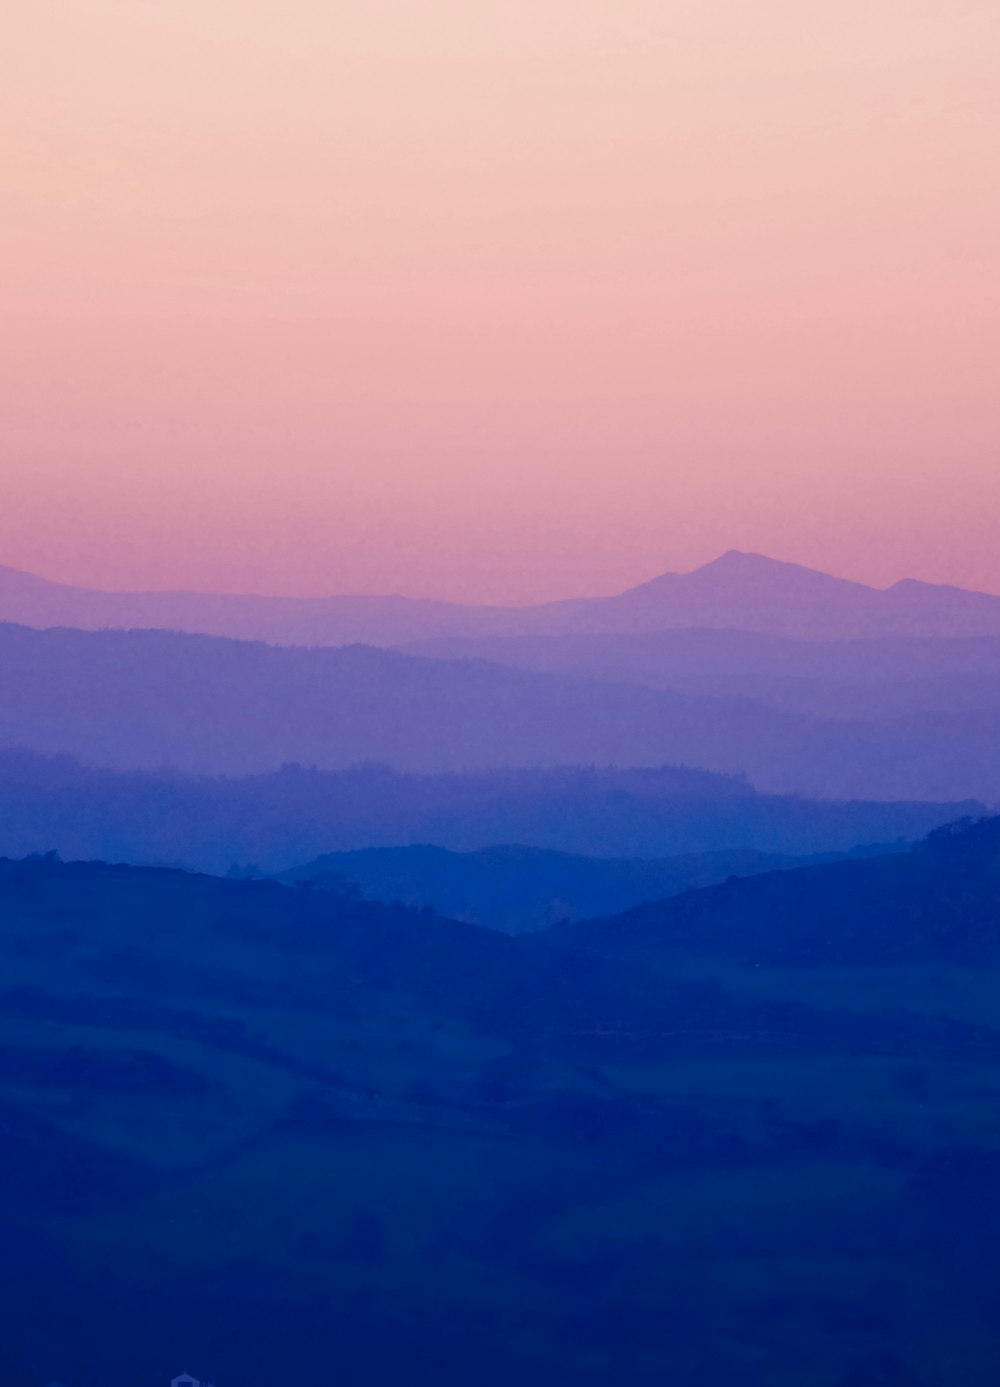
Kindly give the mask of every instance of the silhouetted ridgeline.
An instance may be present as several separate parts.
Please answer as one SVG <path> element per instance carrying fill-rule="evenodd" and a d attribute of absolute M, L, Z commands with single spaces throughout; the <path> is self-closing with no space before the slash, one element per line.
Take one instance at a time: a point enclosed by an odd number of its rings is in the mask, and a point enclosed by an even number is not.
<path fill-rule="evenodd" d="M 356 642 L 383 645 L 441 637 L 658 631 L 668 628 L 730 628 L 819 639 L 883 636 L 961 636 L 1000 635 L 1000 597 L 907 580 L 883 590 L 756 554 L 731 551 L 691 573 L 666 573 L 616 596 L 568 600 L 527 607 L 473 606 L 392 596 L 340 596 L 306 599 L 184 592 L 116 593 L 70 587 L 7 568 L 0 568 L 0 619 L 41 627 L 64 625 L 87 629 L 148 627 L 270 641 L 277 644 L 334 645 Z"/>
<path fill-rule="evenodd" d="M 685 959 L 729 957 L 743 966 L 848 967 L 950 963 L 962 966 L 994 966 L 1000 959 L 1000 817 L 943 826 L 908 852 L 811 866 L 728 882 L 666 901 L 643 905 L 607 921 L 591 920 L 555 928 L 547 937 L 573 946 L 623 956 L 675 955 Z"/>
<path fill-rule="evenodd" d="M 588 857 L 519 846 L 499 846 L 461 854 L 436 846 L 415 845 L 329 854 L 279 875 L 289 885 L 312 885 L 339 895 L 360 896 L 385 903 L 400 902 L 418 909 L 428 907 L 453 918 L 517 934 L 541 930 L 560 922 L 620 912 L 639 904 L 725 881 L 729 878 L 793 868 L 813 861 L 809 857 L 762 853 L 743 849 L 687 854 L 661 859 Z M 901 843 L 893 848 L 875 845 L 854 849 L 856 855 L 873 856 L 907 849 Z"/>
<path fill-rule="evenodd" d="M 173 767 L 203 773 L 249 774 L 296 761 L 336 770 L 371 758 L 404 770 L 428 772 L 510 766 L 687 764 L 743 775 L 770 793 L 804 793 L 834 798 L 923 799 L 1000 799 L 1000 704 L 962 704 L 961 713 L 917 711 L 889 719 L 821 719 L 742 698 L 725 701 L 661 689 L 532 671 L 478 661 L 440 661 L 362 646 L 304 649 L 149 631 L 89 632 L 0 625 L 0 745 L 22 746 L 49 754 L 63 752 L 120 769 Z"/>
<path fill-rule="evenodd" d="M 602 858 L 661 858 L 682 854 L 740 850 L 787 855 L 843 852 L 863 844 L 909 842 L 950 819 L 984 812 L 982 804 L 822 802 L 757 794 L 745 781 L 677 767 L 639 770 L 576 768 L 517 770 L 430 776 L 402 775 L 377 764 L 331 773 L 290 766 L 273 774 L 233 779 L 93 770 L 65 757 L 47 758 L 20 751 L 0 751 L 0 853 L 13 857 L 56 849 L 64 858 L 178 864 L 222 873 L 235 863 L 269 872 L 296 868 L 328 852 L 424 843 L 467 852 L 506 843 Z"/>
<path fill-rule="evenodd" d="M 732 882 L 608 920 L 517 940 L 437 917 L 283 886 L 92 863 L 0 862 L 0 1294 L 4 1308 L 0 1371 L 10 1383 L 97 1382 L 106 1387 L 165 1382 L 181 1360 L 241 1387 L 295 1381 L 493 1387 L 645 1387 L 664 1381 L 720 1387 L 994 1387 L 1000 1344 L 994 1271 L 1000 1251 L 1000 820 L 939 833 L 909 854 L 809 868 Z"/>
<path fill-rule="evenodd" d="M 605 764 L 647 765 L 672 761 L 743 773 L 746 757 L 783 756 L 791 731 L 788 715 L 749 704 L 722 705 L 659 691 L 575 680 L 475 662 L 431 661 L 365 646 L 302 649 L 151 631 L 110 632 L 40 631 L 0 624 L 0 743 L 51 753 L 67 752 L 93 763 L 127 769 L 169 766 L 194 772 L 240 774 L 272 770 L 290 760 L 335 769 L 372 758 L 411 771 L 462 770 L 502 765 Z"/>
<path fill-rule="evenodd" d="M 888 636 L 853 640 L 806 640 L 745 631 L 686 628 L 635 634 L 593 634 L 439 639 L 408 644 L 403 651 L 441 659 L 476 659 L 554 674 L 629 683 L 727 701 L 747 699 L 818 719 L 877 720 L 883 723 L 920 714 L 1000 708 L 1000 637 L 933 638 Z"/>

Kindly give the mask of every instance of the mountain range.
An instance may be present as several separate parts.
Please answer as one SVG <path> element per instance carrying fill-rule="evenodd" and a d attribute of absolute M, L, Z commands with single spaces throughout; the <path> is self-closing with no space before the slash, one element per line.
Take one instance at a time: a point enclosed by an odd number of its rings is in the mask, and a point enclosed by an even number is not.
<path fill-rule="evenodd" d="M 905 730 L 820 723 L 752 702 L 722 702 L 634 686 L 573 679 L 470 661 L 436 661 L 368 647 L 298 649 L 162 632 L 43 631 L 0 625 L 0 745 L 71 754 L 93 764 L 126 769 L 172 767 L 195 772 L 246 774 L 297 762 L 333 769 L 372 759 L 411 771 L 465 770 L 501 766 L 580 764 L 654 765 L 671 762 L 748 775 L 764 789 L 868 798 L 965 798 L 1000 793 L 1000 775 L 988 712 L 984 729 L 967 717 L 943 748 L 930 729 Z"/>
<path fill-rule="evenodd" d="M 69 758 L 0 749 L 0 855 L 18 857 L 55 850 L 65 858 L 179 866 L 218 873 L 310 875 L 310 863 L 328 853 L 383 849 L 392 857 L 423 845 L 439 845 L 455 854 L 478 854 L 499 845 L 516 843 L 530 865 L 532 849 L 583 860 L 574 891 L 606 871 L 589 859 L 630 859 L 633 883 L 647 871 L 633 860 L 654 859 L 683 856 L 717 872 L 722 861 L 844 853 L 870 843 L 904 844 L 948 821 L 985 813 L 982 802 L 837 802 L 761 795 L 743 780 L 675 767 L 627 770 L 587 767 L 538 768 L 427 776 L 396 773 L 386 766 L 368 765 L 330 773 L 292 765 L 270 774 L 242 777 L 204 777 L 174 773 L 116 772 L 84 766 Z M 472 867 L 479 904 L 490 890 L 490 872 L 460 856 L 452 867 Z M 539 880 L 514 883 L 507 861 L 507 883 L 523 906 L 538 890 Z M 445 901 L 426 877 L 415 900 L 445 909 Z M 621 906 L 646 898 L 646 888 Z"/>
<path fill-rule="evenodd" d="M 406 771 L 427 773 L 508 767 L 574 765 L 656 766 L 669 762 L 747 777 L 762 791 L 846 799 L 1000 801 L 1000 705 L 988 696 L 960 707 L 871 719 L 824 718 L 742 697 L 720 698 L 470 660 L 439 660 L 368 646 L 301 648 L 159 631 L 44 630 L 0 624 L 0 745 L 73 756 L 92 765 L 238 775 L 269 771 L 291 762 L 333 770 L 372 760 Z"/>
<path fill-rule="evenodd" d="M 296 645 L 397 644 L 425 639 L 587 633 L 636 633 L 686 627 L 729 628 L 816 639 L 898 636 L 1000 636 L 1000 597 L 906 579 L 884 590 L 759 555 L 732 551 L 690 573 L 665 573 L 616 596 L 573 599 L 525 607 L 476 606 L 392 596 L 341 596 L 302 598 L 174 592 L 108 592 L 59 584 L 11 568 L 0 568 L 0 619 L 37 627 L 59 626 L 168 629 Z"/>
<path fill-rule="evenodd" d="M 923 713 L 982 709 L 1000 705 L 1000 637 L 886 637 L 845 640 L 808 640 L 734 629 L 680 628 L 633 634 L 590 633 L 571 635 L 443 638 L 405 644 L 402 651 L 437 659 L 480 660 L 551 674 L 644 686 L 727 701 L 750 700 L 824 720 L 882 720 Z"/>

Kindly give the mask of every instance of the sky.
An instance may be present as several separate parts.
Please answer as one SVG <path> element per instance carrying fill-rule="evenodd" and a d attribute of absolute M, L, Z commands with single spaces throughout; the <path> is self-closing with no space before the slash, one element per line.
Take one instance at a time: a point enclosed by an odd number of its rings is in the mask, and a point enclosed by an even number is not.
<path fill-rule="evenodd" d="M 0 563 L 94 586 L 317 593 L 369 591 L 512 603 L 618 590 L 668 569 L 690 569 L 729 548 L 753 549 L 879 584 L 910 576 L 1000 591 L 1000 6 L 992 0 L 177 0 L 33 0 L 2 7 L 0 53 Z"/>

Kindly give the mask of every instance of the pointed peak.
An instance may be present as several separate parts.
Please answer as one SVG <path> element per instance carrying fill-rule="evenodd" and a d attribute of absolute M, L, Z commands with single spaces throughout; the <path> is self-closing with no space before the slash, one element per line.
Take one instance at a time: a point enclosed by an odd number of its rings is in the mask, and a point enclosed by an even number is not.
<path fill-rule="evenodd" d="M 813 588 L 868 589 L 868 585 L 832 575 L 822 570 L 790 561 L 777 559 L 758 553 L 732 549 L 685 576 L 689 578 L 724 578 L 766 585 L 807 585 Z"/>
<path fill-rule="evenodd" d="M 779 568 L 796 567 L 753 551 L 743 551 L 736 549 L 730 549 L 703 565 L 692 571 L 699 572 L 725 570 Z"/>
<path fill-rule="evenodd" d="M 827 602 L 852 594 L 867 599 L 873 591 L 867 585 L 834 576 L 819 570 L 757 553 L 732 549 L 697 569 L 683 573 L 666 573 L 622 595 L 644 603 L 681 600 L 683 593 L 700 602 L 726 603 L 729 616 L 725 624 L 740 626 L 746 619 L 747 602 L 801 602 L 806 599 Z M 697 620 L 707 620 L 707 614 L 701 614 Z"/>
<path fill-rule="evenodd" d="M 809 574 L 827 578 L 832 576 L 819 570 L 789 561 L 777 559 L 758 552 L 730 549 L 714 559 L 694 570 L 688 576 L 698 573 L 719 572 L 772 574 Z"/>

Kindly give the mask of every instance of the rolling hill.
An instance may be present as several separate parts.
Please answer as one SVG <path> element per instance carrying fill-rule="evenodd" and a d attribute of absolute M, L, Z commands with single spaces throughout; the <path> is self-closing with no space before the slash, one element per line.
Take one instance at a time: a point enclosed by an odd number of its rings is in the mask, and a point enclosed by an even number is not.
<path fill-rule="evenodd" d="M 574 948 L 605 950 L 616 957 L 656 954 L 733 959 L 744 966 L 830 968 L 943 963 L 991 967 L 1000 959 L 1000 818 L 993 817 L 942 827 L 908 852 L 805 867 L 739 879 L 666 901 L 647 904 L 614 918 L 561 926 L 545 937 L 571 941 Z"/>
<path fill-rule="evenodd" d="M 298 762 L 334 769 L 373 759 L 410 771 L 462 770 L 504 765 L 685 763 L 740 771 L 746 749 L 784 746 L 790 731 L 787 717 L 750 705 L 722 706 L 652 690 L 560 678 L 480 663 L 431 661 L 368 646 L 305 649 L 155 631 L 91 632 L 0 625 L 0 744 L 73 755 L 92 763 L 126 769 L 171 767 L 194 772 L 244 774 Z"/>
<path fill-rule="evenodd" d="M 106 1387 L 167 1380 L 181 1366 L 249 1387 L 290 1379 L 384 1383 L 640 1387 L 666 1380 L 747 1387 L 990 1387 L 1000 1352 L 993 1271 L 1000 1248 L 1000 1027 L 1000 848 L 996 823 L 939 836 L 907 856 L 832 864 L 737 881 L 603 922 L 517 939 L 436 917 L 302 889 L 92 863 L 0 862 L 0 1223 L 7 1255 L 0 1266 L 5 1321 L 0 1366 L 9 1381 L 98 1380 Z"/>
<path fill-rule="evenodd" d="M 916 714 L 1000 708 L 1000 638 L 886 637 L 851 640 L 805 640 L 746 631 L 688 628 L 633 634 L 593 634 L 478 638 L 457 637 L 415 642 L 401 648 L 407 653 L 452 660 L 481 660 L 563 676 L 622 682 L 726 701 L 750 700 L 822 720 L 887 720 Z"/>
<path fill-rule="evenodd" d="M 42 631 L 0 623 L 0 745 L 74 756 L 88 763 L 126 769 L 170 767 L 196 773 L 243 775 L 297 762 L 332 770 L 371 760 L 418 773 L 519 766 L 684 764 L 747 777 L 762 791 L 843 799 L 927 800 L 1000 799 L 1000 706 L 915 714 L 882 720 L 818 719 L 744 699 L 713 699 L 652 688 L 530 671 L 476 661 L 433 660 L 365 646 L 305 649 L 155 631 Z"/>
<path fill-rule="evenodd" d="M 289 885 L 311 883 L 339 895 L 355 895 L 387 904 L 397 902 L 417 909 L 431 908 L 445 916 L 515 934 L 545 929 L 559 922 L 620 912 L 646 901 L 660 899 L 724 881 L 733 876 L 747 876 L 800 866 L 811 859 L 741 850 L 724 850 L 659 859 L 623 859 L 590 857 L 516 846 L 499 846 L 462 854 L 426 844 L 326 854 L 311 862 L 280 874 L 278 879 Z M 855 850 L 872 856 L 890 849 L 872 847 Z"/>
<path fill-rule="evenodd" d="M 685 854 L 748 852 L 785 856 L 848 851 L 865 843 L 909 841 L 958 816 L 984 813 L 982 803 L 830 802 L 758 794 L 744 781 L 676 767 L 625 770 L 571 767 L 426 776 L 401 774 L 375 764 L 332 773 L 290 765 L 275 773 L 240 778 L 109 771 L 87 767 L 69 759 L 0 749 L 0 854 L 16 857 L 55 849 L 65 857 L 180 866 L 221 873 L 236 865 L 266 873 L 283 872 L 330 852 L 434 844 L 460 852 L 475 852 L 505 843 L 593 858 L 660 858 Z"/>

